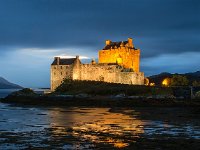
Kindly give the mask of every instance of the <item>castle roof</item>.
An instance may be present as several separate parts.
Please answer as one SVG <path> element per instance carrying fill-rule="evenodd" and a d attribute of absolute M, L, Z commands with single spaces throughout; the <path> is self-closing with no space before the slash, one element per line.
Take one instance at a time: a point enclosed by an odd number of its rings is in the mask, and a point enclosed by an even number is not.
<path fill-rule="evenodd" d="M 112 48 L 110 47 L 115 48 L 119 48 L 122 43 L 123 42 L 124 46 L 125 45 L 129 42 L 128 41 L 122 41 L 118 42 L 112 42 L 108 45 L 105 46 L 103 50 L 107 50 Z"/>
<path fill-rule="evenodd" d="M 76 59 L 77 58 L 59 58 L 59 65 L 69 65 L 73 64 Z M 54 59 L 53 63 L 50 65 L 57 65 L 57 63 L 58 59 Z"/>

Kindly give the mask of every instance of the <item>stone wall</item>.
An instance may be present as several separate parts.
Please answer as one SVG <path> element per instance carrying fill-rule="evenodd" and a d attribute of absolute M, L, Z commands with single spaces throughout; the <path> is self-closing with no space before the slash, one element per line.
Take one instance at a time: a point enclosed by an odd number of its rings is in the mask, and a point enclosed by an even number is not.
<path fill-rule="evenodd" d="M 80 80 L 92 80 L 97 81 L 114 82 L 113 76 L 115 79 L 116 72 L 120 72 L 120 69 L 116 68 L 116 65 L 97 64 L 96 65 L 88 64 L 85 64 L 81 65 L 81 75 Z"/>
<path fill-rule="evenodd" d="M 81 65 L 80 76 L 80 80 L 86 80 L 101 81 L 115 83 L 129 84 L 142 85 L 144 84 L 144 73 L 140 72 L 124 72 L 122 67 L 117 65 L 99 64 L 91 65 L 93 64 L 83 64 Z"/>
<path fill-rule="evenodd" d="M 63 79 L 68 78 L 68 79 L 72 79 L 73 75 L 73 65 L 52 65 L 51 68 L 51 90 L 55 90 L 63 81 Z"/>
<path fill-rule="evenodd" d="M 139 85 L 143 85 L 144 83 L 144 73 L 140 72 L 126 72 L 123 67 L 119 66 L 119 65 L 99 64 L 82 64 L 79 62 L 75 62 L 74 64 L 70 65 L 52 65 L 51 68 L 51 89 L 52 91 L 56 89 L 63 81 L 66 78 L 76 80 L 87 80 L 98 81 L 102 81 L 110 83 L 132 84 Z"/>
<path fill-rule="evenodd" d="M 113 49 L 115 48 L 108 50 L 100 50 L 99 53 L 99 63 L 117 63 L 121 65 L 126 68 L 132 68 L 134 72 L 139 72 L 140 68 L 139 69 L 140 63 L 140 50 L 138 49 L 135 50 L 128 47 L 119 47 L 121 48 Z"/>

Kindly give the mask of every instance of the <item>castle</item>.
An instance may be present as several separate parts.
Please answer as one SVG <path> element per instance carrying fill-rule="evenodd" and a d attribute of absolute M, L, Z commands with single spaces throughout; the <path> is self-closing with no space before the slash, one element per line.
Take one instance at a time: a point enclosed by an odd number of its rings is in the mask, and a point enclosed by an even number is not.
<path fill-rule="evenodd" d="M 104 48 L 99 51 L 99 62 L 97 63 L 93 59 L 90 64 L 82 64 L 78 56 L 75 58 L 70 58 L 66 59 L 66 58 L 55 57 L 53 62 L 51 65 L 51 91 L 55 90 L 63 81 L 66 78 L 74 80 L 87 80 L 100 81 L 114 83 L 128 84 L 143 85 L 144 83 L 144 73 L 140 71 L 140 50 L 134 47 L 132 39 L 130 37 L 127 41 L 113 42 L 109 40 L 106 40 L 106 44 Z"/>

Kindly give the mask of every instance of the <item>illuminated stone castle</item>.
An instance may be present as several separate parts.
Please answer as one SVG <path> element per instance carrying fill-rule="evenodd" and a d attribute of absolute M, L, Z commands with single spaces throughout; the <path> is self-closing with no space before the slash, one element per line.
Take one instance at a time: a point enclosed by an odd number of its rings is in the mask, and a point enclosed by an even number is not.
<path fill-rule="evenodd" d="M 140 50 L 135 48 L 131 38 L 128 38 L 128 41 L 113 42 L 109 40 L 106 41 L 106 45 L 103 49 L 99 51 L 99 62 L 97 63 L 93 59 L 90 64 L 82 64 L 78 56 L 75 58 L 70 58 L 66 59 L 66 58 L 55 57 L 53 62 L 51 65 L 51 90 L 55 90 L 63 81 L 66 78 L 74 80 L 87 80 L 100 81 L 114 83 L 128 84 L 143 85 L 144 83 L 144 73 L 139 71 L 140 61 Z"/>

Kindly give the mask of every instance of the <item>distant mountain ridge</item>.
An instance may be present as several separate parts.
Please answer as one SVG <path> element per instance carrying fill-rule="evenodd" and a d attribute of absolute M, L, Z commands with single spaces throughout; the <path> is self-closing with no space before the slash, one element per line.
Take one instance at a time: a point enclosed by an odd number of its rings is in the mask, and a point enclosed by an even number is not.
<path fill-rule="evenodd" d="M 151 82 L 155 83 L 156 85 L 160 85 L 165 78 L 170 78 L 174 75 L 179 75 L 186 76 L 189 81 L 190 85 L 193 81 L 200 81 L 200 71 L 195 71 L 197 72 L 192 72 L 183 74 L 179 74 L 177 73 L 173 74 L 166 72 L 161 73 L 156 75 L 149 76 L 148 78 L 150 81 Z"/>
<path fill-rule="evenodd" d="M 189 73 L 185 73 L 186 76 L 189 76 L 200 77 L 200 71 L 196 71 L 196 72 Z"/>
<path fill-rule="evenodd" d="M 16 84 L 12 83 L 8 81 L 2 77 L 0 77 L 0 89 L 19 89 L 24 88 Z"/>

